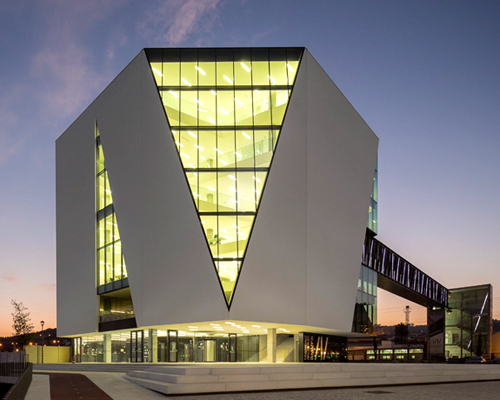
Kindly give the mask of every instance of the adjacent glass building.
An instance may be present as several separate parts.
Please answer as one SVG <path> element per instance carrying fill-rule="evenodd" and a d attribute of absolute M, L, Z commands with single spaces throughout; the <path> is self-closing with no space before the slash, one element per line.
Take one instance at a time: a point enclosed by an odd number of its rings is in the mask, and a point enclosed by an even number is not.
<path fill-rule="evenodd" d="M 492 329 L 492 286 L 488 284 L 463 288 L 450 289 L 449 294 L 449 309 L 446 310 L 445 319 L 445 357 L 448 359 L 469 357 L 479 355 L 489 358 L 491 353 Z"/>

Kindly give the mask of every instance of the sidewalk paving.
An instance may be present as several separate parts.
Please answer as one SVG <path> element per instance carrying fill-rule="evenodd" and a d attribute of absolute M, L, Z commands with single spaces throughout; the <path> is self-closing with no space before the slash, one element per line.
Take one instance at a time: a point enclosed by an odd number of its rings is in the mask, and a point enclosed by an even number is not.
<path fill-rule="evenodd" d="M 36 373 L 33 376 L 33 380 L 25 400 L 52 400 L 65 399 L 92 400 L 103 399 L 124 400 L 147 400 L 151 399 L 178 400 L 371 400 L 375 397 L 381 400 L 435 400 L 452 399 L 456 400 L 469 399 L 499 399 L 500 387 L 500 381 L 463 383 L 379 387 L 371 388 L 367 387 L 347 389 L 326 389 L 268 392 L 215 394 L 211 395 L 177 396 L 167 396 L 149 390 L 134 384 L 124 379 L 123 373 L 101 372 L 72 372 L 46 371 L 54 375 L 73 375 L 70 386 L 66 385 L 61 397 L 53 397 L 62 391 L 58 389 L 65 384 L 63 378 L 49 380 L 49 375 Z M 80 391 L 80 397 L 69 397 L 71 391 L 77 392 L 71 385 L 77 386 L 78 380 L 88 392 Z M 105 397 L 95 397 L 89 390 L 90 385 L 95 386 Z"/>

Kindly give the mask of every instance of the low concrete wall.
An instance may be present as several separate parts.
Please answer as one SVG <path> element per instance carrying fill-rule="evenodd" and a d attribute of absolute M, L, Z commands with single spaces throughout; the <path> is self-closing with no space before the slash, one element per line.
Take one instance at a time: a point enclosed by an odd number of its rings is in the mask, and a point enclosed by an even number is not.
<path fill-rule="evenodd" d="M 18 380 L 11 389 L 7 393 L 3 398 L 3 400 L 24 400 L 32 380 L 32 376 L 33 366 L 34 365 L 30 364 L 23 373 L 21 377 L 15 379 Z"/>

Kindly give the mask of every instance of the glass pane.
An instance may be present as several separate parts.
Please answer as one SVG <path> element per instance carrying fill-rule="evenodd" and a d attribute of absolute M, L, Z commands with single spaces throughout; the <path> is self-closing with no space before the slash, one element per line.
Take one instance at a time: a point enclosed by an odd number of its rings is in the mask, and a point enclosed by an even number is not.
<path fill-rule="evenodd" d="M 197 208 L 199 208 L 199 199 L 201 196 L 198 192 L 198 173 L 194 172 L 186 172 L 186 174 L 193 197 L 194 200 Z"/>
<path fill-rule="evenodd" d="M 270 85 L 269 74 L 269 65 L 268 61 L 252 61 L 252 71 L 253 85 Z"/>
<path fill-rule="evenodd" d="M 98 224 L 97 247 L 100 248 L 106 245 L 106 228 L 105 219 L 98 220 Z"/>
<path fill-rule="evenodd" d="M 234 172 L 218 172 L 218 196 L 219 212 L 232 212 L 237 211 L 237 200 L 236 177 Z"/>
<path fill-rule="evenodd" d="M 97 212 L 105 207 L 105 174 L 103 173 L 97 177 Z"/>
<path fill-rule="evenodd" d="M 179 62 L 175 62 L 173 63 L 163 63 L 163 86 L 179 86 L 180 84 L 180 64 Z"/>
<path fill-rule="evenodd" d="M 236 235 L 237 227 L 237 223 L 236 216 L 227 216 L 219 215 L 219 234 L 220 240 L 219 249 L 218 253 L 220 258 L 237 258 L 237 239 Z"/>
<path fill-rule="evenodd" d="M 197 62 L 181 62 L 181 86 L 185 86 L 189 87 L 194 86 L 198 86 L 198 82 L 197 77 L 198 77 Z"/>
<path fill-rule="evenodd" d="M 104 229 L 105 237 L 105 245 L 107 245 L 113 242 L 113 229 L 115 224 L 114 223 L 114 216 L 113 214 L 105 218 L 105 231 Z"/>
<path fill-rule="evenodd" d="M 237 172 L 237 181 L 235 182 L 237 185 L 237 189 L 238 211 L 255 211 L 256 207 L 256 189 L 255 185 L 256 181 L 253 179 L 254 173 L 252 172 Z"/>
<path fill-rule="evenodd" d="M 113 246 L 110 245 L 105 248 L 106 258 L 106 283 L 112 282 L 113 280 Z"/>
<path fill-rule="evenodd" d="M 199 100 L 198 105 L 198 110 L 199 126 L 209 126 L 213 125 L 217 117 L 216 110 L 216 96 L 210 91 L 200 91 L 198 97 Z"/>
<path fill-rule="evenodd" d="M 114 274 L 115 280 L 121 280 L 122 278 L 122 266 L 121 261 L 122 257 L 121 248 L 121 242 L 117 242 L 113 245 L 114 249 Z"/>
<path fill-rule="evenodd" d="M 173 136 L 176 147 L 180 154 L 180 147 L 183 147 L 183 145 L 181 145 L 179 139 L 180 141 L 180 136 L 179 131 L 175 130 L 173 130 L 171 131 Z"/>
<path fill-rule="evenodd" d="M 199 184 L 199 189 L 198 189 L 200 197 L 199 200 L 199 212 L 217 212 L 217 177 L 215 172 L 198 172 Z"/>
<path fill-rule="evenodd" d="M 239 61 L 234 63 L 235 81 L 235 85 L 241 86 L 246 85 L 252 85 L 251 65 L 252 67 L 251 61 Z"/>
<path fill-rule="evenodd" d="M 217 216 L 200 216 L 201 222 L 213 257 L 216 258 L 218 257 L 218 245 L 221 240 L 218 234 Z"/>
<path fill-rule="evenodd" d="M 125 262 L 125 259 L 122 251 L 122 260 L 121 258 L 122 266 L 122 279 L 123 279 L 127 278 L 128 274 L 127 273 Z"/>
<path fill-rule="evenodd" d="M 246 130 L 244 131 L 236 131 L 236 148 L 237 164 L 238 168 L 254 168 L 254 155 L 253 130 Z"/>
<path fill-rule="evenodd" d="M 96 174 L 98 174 L 104 170 L 105 169 L 104 164 L 104 156 L 102 146 L 99 146 L 97 151 L 96 160 Z"/>
<path fill-rule="evenodd" d="M 99 273 L 98 280 L 98 285 L 103 285 L 106 283 L 105 278 L 105 269 L 106 264 L 105 255 L 105 249 L 103 248 L 99 250 L 98 251 L 97 257 L 98 261 L 98 269 Z"/>
<path fill-rule="evenodd" d="M 169 121 L 170 126 L 180 126 L 180 116 L 179 112 L 180 106 L 180 92 L 173 90 L 169 90 L 167 91 L 162 91 L 160 92 L 162 99 L 163 104 Z"/>
<path fill-rule="evenodd" d="M 239 238 L 238 247 L 239 257 L 243 257 L 245 253 L 249 238 L 252 226 L 254 222 L 255 216 L 243 216 L 239 215 L 238 218 L 238 240 Z"/>
<path fill-rule="evenodd" d="M 217 62 L 217 85 L 220 86 L 233 86 L 234 84 L 233 69 L 233 62 Z"/>
<path fill-rule="evenodd" d="M 162 63 L 160 62 L 156 62 L 158 63 L 151 63 L 151 65 L 153 76 L 157 85 L 158 86 L 162 86 L 163 78 L 162 67 Z"/>
<path fill-rule="evenodd" d="M 288 61 L 287 65 L 288 80 L 288 84 L 291 85 L 294 83 L 295 78 L 297 71 L 299 63 L 298 61 Z"/>
<path fill-rule="evenodd" d="M 255 136 L 255 154 L 256 152 L 255 165 L 257 167 L 269 167 L 272 159 L 272 132 L 268 130 L 257 130 L 254 132 Z"/>
<path fill-rule="evenodd" d="M 235 96 L 234 100 L 235 104 L 235 116 L 237 125 L 253 125 L 253 118 L 252 90 L 244 91 L 240 90 L 235 92 Z"/>
<path fill-rule="evenodd" d="M 217 93 L 217 105 L 218 109 L 217 120 L 217 124 L 221 126 L 233 126 L 235 123 L 234 116 L 234 91 L 231 90 L 227 91 L 223 91 L 219 90 Z"/>
<path fill-rule="evenodd" d="M 229 262 L 218 262 L 217 268 L 218 270 L 219 278 L 221 282 L 227 302 L 230 303 L 234 290 L 240 267 L 240 261 L 231 261 Z"/>
<path fill-rule="evenodd" d="M 199 155 L 199 168 L 216 168 L 216 161 L 218 153 L 216 150 L 217 142 L 217 135 L 215 131 L 198 131 L 199 139 L 199 145 L 203 150 Z"/>
<path fill-rule="evenodd" d="M 287 67 L 284 58 L 283 61 L 270 61 L 270 77 L 271 85 L 288 85 Z"/>
<path fill-rule="evenodd" d="M 270 90 L 254 90 L 254 125 L 271 125 L 270 100 Z"/>
<path fill-rule="evenodd" d="M 268 172 L 257 172 L 254 176 L 255 183 L 256 187 L 256 192 L 257 202 L 260 203 L 260 200 L 265 182 L 267 177 Z"/>
<path fill-rule="evenodd" d="M 197 96 L 197 92 L 193 91 L 181 91 L 180 94 L 181 126 L 197 126 L 198 114 Z"/>
<path fill-rule="evenodd" d="M 272 121 L 273 125 L 282 125 L 283 120 L 286 109 L 288 102 L 288 98 L 289 94 L 288 90 L 280 90 L 276 91 L 271 91 L 272 113 Z"/>
<path fill-rule="evenodd" d="M 200 86 L 215 86 L 216 82 L 215 68 L 215 62 L 200 62 L 198 66 L 198 73 L 199 73 L 198 77 Z"/>
<path fill-rule="evenodd" d="M 197 168 L 198 150 L 197 140 L 198 136 L 198 131 L 188 130 L 180 131 L 180 143 L 182 147 L 180 149 L 180 154 L 181 158 L 184 168 Z"/>
<path fill-rule="evenodd" d="M 216 149 L 218 161 L 218 167 L 221 168 L 235 168 L 235 131 L 219 131 L 217 137 L 217 147 Z"/>

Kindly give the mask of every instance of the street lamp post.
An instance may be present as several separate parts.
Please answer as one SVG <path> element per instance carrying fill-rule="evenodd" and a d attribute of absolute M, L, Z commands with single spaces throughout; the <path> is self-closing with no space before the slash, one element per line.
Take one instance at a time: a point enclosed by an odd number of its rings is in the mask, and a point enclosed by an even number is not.
<path fill-rule="evenodd" d="M 45 322 L 43 320 L 39 323 L 41 323 L 42 330 L 41 334 L 42 338 L 42 365 L 44 362 L 44 343 L 43 330 Z"/>

